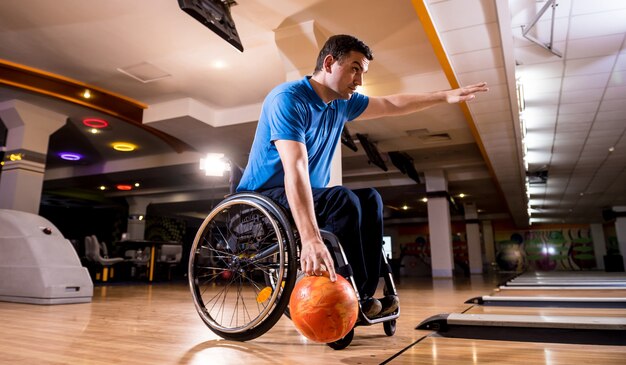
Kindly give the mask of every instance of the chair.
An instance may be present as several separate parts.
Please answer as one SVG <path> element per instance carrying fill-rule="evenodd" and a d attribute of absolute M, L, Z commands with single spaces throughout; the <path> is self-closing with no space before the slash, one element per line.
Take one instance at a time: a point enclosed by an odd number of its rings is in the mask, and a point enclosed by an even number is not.
<path fill-rule="evenodd" d="M 213 209 L 202 223 L 190 249 L 188 278 L 196 310 L 208 328 L 221 337 L 232 341 L 247 341 L 258 337 L 270 330 L 283 314 L 290 316 L 288 307 L 290 296 L 299 275 L 298 251 L 300 244 L 298 234 L 293 228 L 287 212 L 269 198 L 261 194 L 252 192 L 240 192 L 228 196 Z M 351 282 L 358 299 L 358 292 L 351 270 L 339 241 L 333 233 L 321 230 L 322 237 L 333 257 L 336 271 Z M 392 313 L 369 318 L 360 310 L 357 326 L 370 325 L 382 323 L 386 336 L 393 336 L 400 311 L 399 307 Z M 383 296 L 397 296 L 391 270 L 384 255 L 382 255 L 380 276 L 384 281 Z M 344 338 L 328 344 L 332 349 L 341 349 L 349 345 L 354 334 L 354 328 Z"/>
<path fill-rule="evenodd" d="M 108 253 L 106 249 L 106 245 L 101 245 L 98 241 L 96 235 L 85 236 L 85 255 L 88 261 L 98 265 L 102 268 L 102 272 L 97 272 L 95 280 L 101 280 L 104 282 L 108 281 L 109 273 L 110 268 L 110 277 L 113 278 L 114 274 L 113 265 L 124 261 L 122 257 L 110 258 L 108 257 Z"/>
<path fill-rule="evenodd" d="M 124 256 L 126 262 L 130 262 L 132 264 L 131 271 L 131 277 L 136 277 L 137 269 L 141 269 L 143 273 L 147 274 L 147 270 L 149 266 L 150 260 L 151 251 L 150 247 L 146 247 L 142 249 L 132 250 L 126 250 Z"/>
<path fill-rule="evenodd" d="M 181 262 L 182 256 L 182 246 L 180 245 L 165 244 L 160 247 L 159 254 L 157 257 L 157 263 L 161 265 L 168 265 L 168 280 L 172 279 L 171 278 L 171 272 L 172 268 L 176 266 Z"/>

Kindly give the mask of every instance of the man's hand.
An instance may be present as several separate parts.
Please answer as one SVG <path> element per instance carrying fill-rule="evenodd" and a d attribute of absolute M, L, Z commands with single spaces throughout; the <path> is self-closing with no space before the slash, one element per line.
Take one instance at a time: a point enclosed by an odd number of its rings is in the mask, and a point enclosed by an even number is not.
<path fill-rule="evenodd" d="M 485 82 L 470 85 L 456 89 L 446 91 L 446 103 L 458 103 L 463 102 L 474 99 L 476 95 L 475 94 L 479 92 L 485 92 L 489 90 Z"/>
<path fill-rule="evenodd" d="M 323 268 L 328 271 L 331 282 L 336 282 L 336 273 L 335 273 L 333 260 L 329 252 L 324 243 L 320 240 L 314 240 L 312 241 L 302 242 L 302 248 L 300 254 L 301 270 L 308 275 L 313 275 L 317 276 L 322 275 Z"/>

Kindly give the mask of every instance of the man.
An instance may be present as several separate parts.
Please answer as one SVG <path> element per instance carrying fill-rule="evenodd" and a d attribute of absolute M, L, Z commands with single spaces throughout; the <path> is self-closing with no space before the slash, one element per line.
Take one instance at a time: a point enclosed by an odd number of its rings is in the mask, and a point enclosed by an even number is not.
<path fill-rule="evenodd" d="M 365 315 L 371 318 L 391 313 L 398 308 L 397 297 L 373 298 L 379 279 L 382 239 L 382 201 L 379 194 L 373 189 L 350 190 L 343 187 L 325 188 L 329 181 L 331 160 L 345 123 L 355 119 L 370 119 L 412 113 L 444 102 L 455 103 L 473 99 L 475 93 L 487 90 L 485 82 L 454 90 L 415 94 L 401 94 L 379 97 L 368 97 L 354 91 L 360 85 L 373 57 L 369 47 L 354 37 L 347 35 L 337 35 L 328 39 L 319 54 L 313 75 L 300 80 L 279 85 L 265 98 L 247 166 L 237 191 L 260 191 L 289 210 L 293 216 L 301 241 L 301 269 L 308 275 L 320 275 L 325 268 L 334 282 L 336 278 L 333 260 L 320 235 L 319 227 L 332 232 L 338 236 L 354 274 L 361 300 L 361 307 Z"/>

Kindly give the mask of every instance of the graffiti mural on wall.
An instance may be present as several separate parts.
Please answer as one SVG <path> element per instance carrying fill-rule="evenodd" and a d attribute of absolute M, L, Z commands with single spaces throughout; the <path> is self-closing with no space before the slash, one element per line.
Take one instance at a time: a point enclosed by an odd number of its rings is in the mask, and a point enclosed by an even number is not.
<path fill-rule="evenodd" d="M 565 228 L 559 229 L 536 230 L 520 232 L 502 231 L 496 233 L 496 260 L 500 269 L 504 271 L 512 271 L 519 272 L 526 269 L 547 271 L 564 270 L 581 270 L 595 268 L 596 264 L 593 248 L 593 243 L 589 228 Z"/>

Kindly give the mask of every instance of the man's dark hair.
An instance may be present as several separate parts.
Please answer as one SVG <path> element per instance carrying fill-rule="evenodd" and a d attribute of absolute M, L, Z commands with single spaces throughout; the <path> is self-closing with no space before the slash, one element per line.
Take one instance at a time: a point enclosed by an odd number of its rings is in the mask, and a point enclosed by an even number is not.
<path fill-rule="evenodd" d="M 314 73 L 322 70 L 324 58 L 328 55 L 332 55 L 334 59 L 340 61 L 352 51 L 361 52 L 369 61 L 373 60 L 372 52 L 368 46 L 365 43 L 354 37 L 349 35 L 334 35 L 328 39 L 320 51 L 318 56 Z"/>

